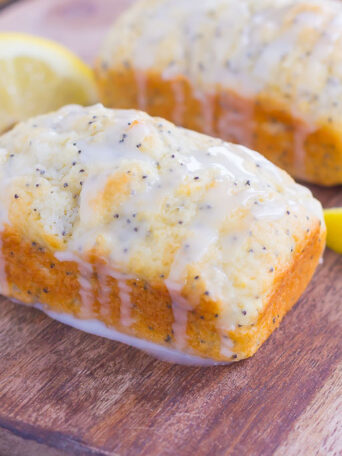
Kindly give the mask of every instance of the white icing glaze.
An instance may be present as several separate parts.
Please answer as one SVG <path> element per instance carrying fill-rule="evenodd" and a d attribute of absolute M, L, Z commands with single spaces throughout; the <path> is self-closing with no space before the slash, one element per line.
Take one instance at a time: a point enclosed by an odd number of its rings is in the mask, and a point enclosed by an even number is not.
<path fill-rule="evenodd" d="M 221 186 L 213 188 L 207 192 L 203 205 L 212 208 L 209 219 L 206 212 L 199 211 L 192 223 L 190 230 L 190 234 L 184 241 L 181 247 L 178 251 L 173 262 L 168 279 L 165 282 L 171 296 L 174 316 L 175 321 L 173 327 L 175 338 L 179 348 L 186 346 L 186 332 L 188 311 L 192 309 L 192 307 L 188 300 L 184 299 L 181 295 L 182 290 L 187 278 L 187 271 L 188 267 L 197 262 L 201 261 L 210 248 L 213 243 L 217 242 L 219 234 L 219 230 L 222 225 L 224 219 L 229 216 L 230 211 L 236 210 L 239 205 L 238 199 L 228 207 L 222 207 L 227 205 L 227 200 L 223 197 L 226 190 L 225 186 Z"/>
<path fill-rule="evenodd" d="M 121 333 L 112 328 L 110 328 L 98 320 L 83 320 L 75 317 L 69 314 L 54 312 L 50 310 L 41 304 L 35 304 L 34 307 L 42 311 L 51 318 L 67 325 L 86 332 L 120 342 L 134 347 L 146 352 L 151 355 L 163 361 L 180 364 L 199 366 L 208 366 L 230 364 L 229 362 L 220 362 L 186 353 L 173 349 L 158 345 L 152 342 L 137 338 L 133 336 Z"/>

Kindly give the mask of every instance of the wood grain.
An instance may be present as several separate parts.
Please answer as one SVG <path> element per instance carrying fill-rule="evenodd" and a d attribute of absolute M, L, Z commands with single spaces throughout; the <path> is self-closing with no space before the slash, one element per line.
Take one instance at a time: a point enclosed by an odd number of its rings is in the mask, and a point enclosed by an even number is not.
<path fill-rule="evenodd" d="M 202 456 L 211 455 L 253 456 L 342 455 L 342 386 L 341 382 L 342 364 L 342 258 L 327 249 L 324 259 L 306 293 L 277 330 L 253 358 L 228 367 L 200 368 L 176 366 L 160 362 L 130 347 L 83 333 L 50 320 L 37 311 L 0 299 L 0 456 L 110 455 L 131 456 Z M 0 16 L 0 30 L 16 30 L 32 32 L 60 40 L 91 62 L 108 25 L 129 1 L 87 0 L 27 0 L 7 8 Z M 342 205 L 342 189 L 322 189 L 311 187 L 325 206 Z"/>

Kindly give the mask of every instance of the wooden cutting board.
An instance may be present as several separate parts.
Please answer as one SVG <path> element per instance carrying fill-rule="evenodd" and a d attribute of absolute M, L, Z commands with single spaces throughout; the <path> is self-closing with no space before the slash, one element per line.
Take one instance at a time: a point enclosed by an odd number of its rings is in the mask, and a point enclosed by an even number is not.
<path fill-rule="evenodd" d="M 158 361 L 130 347 L 83 333 L 53 321 L 37 311 L 14 304 L 1 297 L 0 304 L 0 456 L 110 455 L 131 456 L 177 456 L 232 455 L 241 456 L 342 455 L 342 257 L 328 250 L 320 267 L 303 298 L 286 317 L 281 326 L 263 346 L 253 358 L 228 367 L 198 368 L 172 365 Z M 110 23 L 132 0 L 21 0 L 0 12 L 0 31 L 9 30 L 25 31 L 53 38 L 66 44 L 89 62 L 91 62 Z M 342 189 L 312 189 L 325 206 L 342 205 Z"/>

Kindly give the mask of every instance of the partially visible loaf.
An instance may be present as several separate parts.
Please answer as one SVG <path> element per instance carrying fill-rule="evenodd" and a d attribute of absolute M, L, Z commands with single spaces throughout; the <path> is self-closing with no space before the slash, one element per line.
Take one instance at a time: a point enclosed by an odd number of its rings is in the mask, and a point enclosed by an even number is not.
<path fill-rule="evenodd" d="M 30 305 L 37 305 L 63 319 L 68 314 L 78 321 L 95 320 L 118 332 L 143 340 L 204 360 L 223 362 L 238 360 L 252 355 L 276 327 L 304 290 L 314 271 L 324 247 L 325 233 L 321 207 L 308 190 L 297 184 L 285 173 L 257 153 L 246 148 L 177 127 L 165 120 L 134 110 L 111 110 L 98 105 L 87 108 L 68 106 L 58 111 L 20 124 L 0 138 L 0 208 L 1 232 L 0 285 L 2 294 Z"/>
<path fill-rule="evenodd" d="M 159 115 L 173 121 L 177 124 L 247 146 L 257 150 L 298 179 L 325 185 L 342 184 L 342 2 L 335 0 L 212 0 L 198 2 L 191 0 L 142 0 L 135 3 L 116 21 L 97 59 L 96 72 L 102 102 L 109 107 L 142 109 L 153 115 Z"/>

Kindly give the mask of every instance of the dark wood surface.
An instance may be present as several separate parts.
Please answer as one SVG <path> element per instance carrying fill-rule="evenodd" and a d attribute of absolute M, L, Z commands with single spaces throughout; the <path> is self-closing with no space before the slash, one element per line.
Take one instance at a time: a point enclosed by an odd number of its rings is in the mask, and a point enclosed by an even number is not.
<path fill-rule="evenodd" d="M 0 0 L 0 7 L 4 7 L 10 4 L 10 0 Z"/>
<path fill-rule="evenodd" d="M 342 257 L 328 250 L 320 267 L 302 299 L 286 317 L 281 326 L 252 358 L 228 367 L 201 368 L 177 366 L 158 361 L 130 347 L 83 333 L 53 321 L 37 311 L 0 299 L 0 456 L 112 455 L 129 456 L 213 456 L 229 455 L 244 456 L 323 456 L 342 455 Z M 13 4 L 0 14 L 0 30 L 18 30 L 36 33 L 56 39 L 68 45 L 88 61 L 92 60 L 107 27 L 128 2 L 124 0 L 28 0 Z M 342 189 L 312 189 L 325 206 L 342 205 Z"/>

